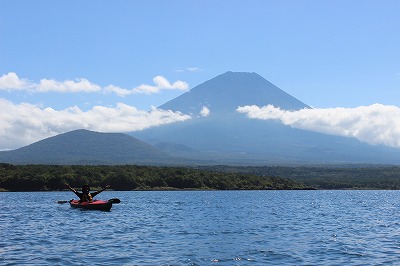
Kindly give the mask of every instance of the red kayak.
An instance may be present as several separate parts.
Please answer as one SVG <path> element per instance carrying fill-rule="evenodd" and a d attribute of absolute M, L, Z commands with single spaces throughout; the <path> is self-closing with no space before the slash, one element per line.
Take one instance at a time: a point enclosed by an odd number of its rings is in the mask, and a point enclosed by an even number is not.
<path fill-rule="evenodd" d="M 110 200 L 106 201 L 102 200 L 95 200 L 92 202 L 81 202 L 78 200 L 70 200 L 69 202 L 71 207 L 84 209 L 91 210 L 99 210 L 108 211 L 111 209 L 112 205 L 112 201 Z"/>

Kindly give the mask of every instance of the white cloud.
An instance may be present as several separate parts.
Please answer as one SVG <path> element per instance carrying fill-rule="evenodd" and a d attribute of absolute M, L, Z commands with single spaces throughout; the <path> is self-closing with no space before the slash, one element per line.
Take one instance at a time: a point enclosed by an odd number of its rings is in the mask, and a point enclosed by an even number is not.
<path fill-rule="evenodd" d="M 50 79 L 42 79 L 39 84 L 33 82 L 26 79 L 20 79 L 16 73 L 11 72 L 0 77 L 0 90 L 24 90 L 34 92 L 48 92 L 52 91 L 65 93 L 88 92 L 98 92 L 102 90 L 100 86 L 92 83 L 85 79 L 78 79 L 75 81 L 71 80 L 67 80 L 62 82 Z"/>
<path fill-rule="evenodd" d="M 121 97 L 124 97 L 132 93 L 132 90 L 125 89 L 117 86 L 112 85 L 108 85 L 108 86 L 104 88 L 104 92 L 109 93 L 114 93 Z"/>
<path fill-rule="evenodd" d="M 82 79 L 59 81 L 51 79 L 42 79 L 38 84 L 25 79 L 20 79 L 16 73 L 11 72 L 0 77 L 0 90 L 6 90 L 10 91 L 15 90 L 25 90 L 31 92 L 45 93 L 50 91 L 64 93 L 77 93 L 82 92 L 91 93 L 95 92 L 114 93 L 121 97 L 136 93 L 151 94 L 158 93 L 162 90 L 179 90 L 183 91 L 187 90 L 189 86 L 186 82 L 178 80 L 171 84 L 164 76 L 157 76 L 153 79 L 155 86 L 143 84 L 133 89 L 126 89 L 111 84 L 105 87 L 92 83 L 86 79 Z"/>
<path fill-rule="evenodd" d="M 133 93 L 146 94 L 152 94 L 159 93 L 160 89 L 158 87 L 144 84 L 143 84 L 133 89 Z"/>
<path fill-rule="evenodd" d="M 0 98 L 0 150 L 17 148 L 51 136 L 76 129 L 86 129 L 104 132 L 127 132 L 136 131 L 155 126 L 187 120 L 191 118 L 189 115 L 185 115 L 179 112 L 175 112 L 153 108 L 150 112 L 138 110 L 137 108 L 119 102 L 115 107 L 94 106 L 90 111 L 83 111 L 76 106 L 57 111 L 51 108 L 45 108 L 26 103 L 19 104 L 15 104 L 7 100 Z"/>
<path fill-rule="evenodd" d="M 368 106 L 362 106 L 354 108 L 339 108 L 317 109 L 304 109 L 296 111 L 285 111 L 270 105 L 262 107 L 254 106 L 248 106 L 240 107 L 236 110 L 241 113 L 246 113 L 249 118 L 269 120 L 278 120 L 284 124 L 296 128 L 334 135 L 357 138 L 358 140 L 375 145 L 381 144 L 387 146 L 400 148 L 400 108 L 396 106 L 390 106 L 379 104 L 375 104 Z"/>
<path fill-rule="evenodd" d="M 153 80 L 156 85 L 157 86 L 152 86 L 143 84 L 134 89 L 133 88 L 133 93 L 138 93 L 149 94 L 158 93 L 162 90 L 177 90 L 186 91 L 189 87 L 187 83 L 183 81 L 178 80 L 172 84 L 165 78 L 162 76 L 156 76 Z"/>
<path fill-rule="evenodd" d="M 10 73 L 2 75 L 0 78 L 0 90 L 24 90 L 29 89 L 31 85 L 29 81 L 22 79 L 19 78 L 16 73 L 10 72 Z"/>
<path fill-rule="evenodd" d="M 196 72 L 201 71 L 201 69 L 197 67 L 188 67 L 183 69 L 179 69 L 173 70 L 176 72 Z"/>
<path fill-rule="evenodd" d="M 203 117 L 208 117 L 210 113 L 210 110 L 205 106 L 203 106 L 200 112 L 200 115 Z"/>
<path fill-rule="evenodd" d="M 77 79 L 76 81 L 68 80 L 61 82 L 54 80 L 42 79 L 39 84 L 35 85 L 36 91 L 39 92 L 47 92 L 52 91 L 66 93 L 89 92 L 97 92 L 101 91 L 101 87 L 88 81 L 87 79 Z"/>

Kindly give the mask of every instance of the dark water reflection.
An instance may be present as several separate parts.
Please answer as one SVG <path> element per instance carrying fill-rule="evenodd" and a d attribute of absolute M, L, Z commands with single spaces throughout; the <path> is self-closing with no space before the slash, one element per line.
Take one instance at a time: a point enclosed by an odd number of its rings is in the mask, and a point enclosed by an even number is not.
<path fill-rule="evenodd" d="M 0 265 L 88 265 L 285 265 L 359 265 L 398 264 L 400 256 L 399 191 L 188 191 L 184 192 L 103 192 L 98 198 L 120 198 L 122 202 L 114 205 L 110 212 L 94 211 L 85 211 L 70 208 L 68 204 L 57 204 L 56 201 L 72 199 L 73 194 L 68 192 L 20 193 L 0 193 Z"/>

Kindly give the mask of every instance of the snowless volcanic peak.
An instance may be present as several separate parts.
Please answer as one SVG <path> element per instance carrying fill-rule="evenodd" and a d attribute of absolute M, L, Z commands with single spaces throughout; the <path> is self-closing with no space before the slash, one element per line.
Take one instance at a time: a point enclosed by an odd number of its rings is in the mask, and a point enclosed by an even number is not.
<path fill-rule="evenodd" d="M 233 112 L 240 106 L 250 105 L 265 106 L 270 104 L 287 110 L 297 110 L 310 107 L 277 87 L 256 73 L 238 72 L 226 72 L 193 88 L 189 91 L 159 107 L 159 108 L 168 110 L 179 111 L 183 113 L 196 114 L 204 112 L 204 106 L 214 114 L 221 114 Z"/>

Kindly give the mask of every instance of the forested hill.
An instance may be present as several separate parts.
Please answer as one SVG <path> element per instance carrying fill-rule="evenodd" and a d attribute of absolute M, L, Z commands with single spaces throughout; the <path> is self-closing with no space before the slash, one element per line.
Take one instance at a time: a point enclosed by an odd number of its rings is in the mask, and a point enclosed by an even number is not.
<path fill-rule="evenodd" d="M 153 146 L 128 135 L 120 133 L 106 133 L 96 132 L 82 129 L 72 131 L 42 140 L 16 150 L 0 152 L 0 162 L 15 164 L 51 164 L 68 165 L 77 164 L 81 165 L 118 164 L 146 164 L 150 163 L 155 164 L 171 163 L 175 160 L 171 157 Z"/>

